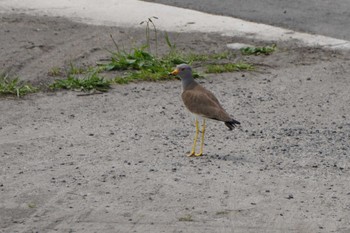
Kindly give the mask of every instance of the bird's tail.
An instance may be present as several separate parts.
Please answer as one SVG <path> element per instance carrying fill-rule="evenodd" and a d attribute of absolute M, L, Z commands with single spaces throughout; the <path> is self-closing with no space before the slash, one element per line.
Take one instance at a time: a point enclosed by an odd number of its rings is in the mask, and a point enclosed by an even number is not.
<path fill-rule="evenodd" d="M 226 123 L 225 124 L 229 129 L 230 130 L 231 130 L 241 124 L 241 123 L 233 119 L 229 121 L 224 122 Z"/>

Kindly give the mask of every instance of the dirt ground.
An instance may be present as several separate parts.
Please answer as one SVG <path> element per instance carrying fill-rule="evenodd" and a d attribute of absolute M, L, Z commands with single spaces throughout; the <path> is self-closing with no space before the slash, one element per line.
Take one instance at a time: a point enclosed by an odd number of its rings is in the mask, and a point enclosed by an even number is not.
<path fill-rule="evenodd" d="M 248 58 L 258 65 L 258 71 L 208 75 L 199 82 L 215 93 L 229 113 L 242 123 L 242 127 L 231 132 L 222 123 L 209 121 L 206 135 L 205 156 L 190 159 L 184 155 L 190 150 L 194 129 L 192 118 L 184 109 L 180 98 L 181 86 L 179 80 L 154 83 L 141 83 L 115 86 L 108 93 L 78 97 L 76 92 L 43 92 L 20 98 L 0 98 L 0 232 L 196 232 L 200 233 L 223 232 L 327 232 L 350 233 L 350 87 L 350 64 L 349 53 L 299 47 L 292 42 L 288 44 L 278 44 L 279 51 L 271 55 Z M 54 79 L 47 74 L 52 67 L 66 67 L 70 63 L 88 65 L 109 56 L 107 49 L 114 48 L 109 34 L 126 47 L 142 42 L 145 38 L 143 30 L 84 25 L 60 18 L 38 17 L 19 15 L 0 15 L 0 69 L 36 84 L 46 85 Z M 230 38 L 206 34 L 192 33 L 188 34 L 170 34 L 180 49 L 210 52 L 224 50 L 227 43 L 240 42 L 255 43 L 241 38 Z M 160 51 L 165 51 L 166 47 L 159 46 Z"/>

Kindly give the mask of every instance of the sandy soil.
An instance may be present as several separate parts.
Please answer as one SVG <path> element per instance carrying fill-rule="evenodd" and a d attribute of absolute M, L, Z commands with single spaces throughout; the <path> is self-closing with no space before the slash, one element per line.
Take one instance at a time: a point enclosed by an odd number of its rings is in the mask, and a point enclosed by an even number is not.
<path fill-rule="evenodd" d="M 194 128 L 191 117 L 185 110 L 180 99 L 181 87 L 179 81 L 144 83 L 116 86 L 109 93 L 79 97 L 75 92 L 52 92 L 29 95 L 22 99 L 4 98 L 0 100 L 1 117 L 0 122 L 0 232 L 205 232 L 350 232 L 350 144 L 350 97 L 349 86 L 350 65 L 349 54 L 308 48 L 299 48 L 291 45 L 279 45 L 279 51 L 270 56 L 249 58 L 260 65 L 257 72 L 208 75 L 201 82 L 216 94 L 226 109 L 242 124 L 242 128 L 231 132 L 221 123 L 209 122 L 206 135 L 205 156 L 197 158 L 185 157 L 191 146 Z M 0 25 L 0 68 L 34 83 L 48 84 L 53 78 L 46 74 L 53 67 L 65 67 L 71 62 L 88 65 L 109 55 L 105 49 L 113 46 L 109 34 L 126 46 L 144 40 L 144 31 L 78 24 L 60 18 L 32 17 L 21 15 L 2 15 Z M 212 34 L 171 34 L 179 47 L 199 51 L 223 50 L 226 43 L 244 42 L 244 39 L 223 38 Z"/>

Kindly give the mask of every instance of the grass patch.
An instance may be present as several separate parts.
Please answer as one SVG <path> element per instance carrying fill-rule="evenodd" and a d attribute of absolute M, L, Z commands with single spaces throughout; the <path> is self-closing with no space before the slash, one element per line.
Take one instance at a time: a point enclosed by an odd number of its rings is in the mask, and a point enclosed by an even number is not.
<path fill-rule="evenodd" d="M 173 78 L 169 74 L 174 68 L 176 65 L 184 63 L 190 64 L 196 61 L 204 61 L 210 59 L 213 55 L 185 54 L 180 53 L 174 50 L 172 50 L 167 54 L 161 57 L 157 57 L 145 50 L 148 48 L 144 46 L 139 48 L 135 48 L 130 52 L 121 51 L 112 53 L 111 61 L 109 63 L 100 65 L 100 70 L 110 71 L 114 70 L 121 71 L 126 71 L 125 75 L 116 77 L 114 80 L 115 83 L 121 84 L 125 84 L 130 82 L 141 81 L 155 81 L 168 79 Z M 199 75 L 194 71 L 194 77 L 199 77 Z M 220 56 L 224 56 L 222 53 Z"/>
<path fill-rule="evenodd" d="M 146 38 L 147 40 L 146 45 L 134 48 L 130 51 L 120 50 L 118 45 L 111 35 L 111 38 L 116 48 L 116 52 L 111 52 L 111 61 L 104 64 L 99 64 L 99 71 L 120 71 L 125 73 L 117 76 L 113 81 L 114 83 L 121 84 L 126 84 L 130 82 L 143 81 L 155 81 L 175 78 L 168 74 L 178 65 L 183 63 L 190 64 L 197 62 L 202 62 L 212 60 L 218 60 L 227 59 L 233 54 L 228 52 L 211 54 L 197 54 L 191 53 L 187 54 L 178 51 L 175 44 L 171 42 L 167 33 L 165 33 L 165 41 L 169 48 L 169 52 L 162 56 L 158 56 L 158 41 L 157 30 L 153 20 L 159 19 L 156 17 L 151 17 L 140 23 L 146 25 Z M 155 56 L 151 51 L 151 44 L 150 40 L 152 28 L 154 32 L 155 46 Z M 195 71 L 193 74 L 195 78 L 200 76 Z"/>
<path fill-rule="evenodd" d="M 103 92 L 107 92 L 110 87 L 111 83 L 111 81 L 107 80 L 102 77 L 101 78 L 97 72 L 91 72 L 86 76 L 82 78 L 76 76 L 76 75 L 71 74 L 70 73 L 66 79 L 59 80 L 55 80 L 55 82 L 49 86 L 50 88 L 54 90 L 61 89 L 73 90 L 86 91 L 91 91 L 95 90 Z"/>
<path fill-rule="evenodd" d="M 109 63 L 100 65 L 100 70 L 110 71 L 115 70 L 122 71 L 126 71 L 125 75 L 117 76 L 114 80 L 115 83 L 120 84 L 126 84 L 130 82 L 141 81 L 155 81 L 175 78 L 168 75 L 176 66 L 183 63 L 190 64 L 197 62 L 203 62 L 217 60 L 229 59 L 232 55 L 232 53 L 226 52 L 210 54 L 199 54 L 191 53 L 187 54 L 179 52 L 176 50 L 174 45 L 171 45 L 171 49 L 169 53 L 161 57 L 157 57 L 147 51 L 147 46 L 135 48 L 130 52 L 120 51 L 112 53 L 111 61 Z M 223 65 L 211 65 L 207 66 L 206 73 L 213 73 L 230 72 L 244 70 L 252 70 L 254 66 L 244 63 L 231 63 Z M 200 75 L 194 71 L 193 74 L 194 78 L 200 77 Z"/>
<path fill-rule="evenodd" d="M 120 52 L 113 53 L 111 58 L 111 62 L 105 65 L 102 65 L 102 70 L 111 71 L 111 70 L 126 71 L 125 75 L 116 77 L 114 80 L 115 83 L 121 84 L 125 84 L 130 82 L 139 81 L 155 81 L 169 77 L 169 72 L 173 69 L 174 65 L 173 61 L 166 59 L 158 58 L 146 50 L 147 47 L 142 47 L 140 48 L 134 48 L 132 52 L 128 53 L 124 51 Z"/>
<path fill-rule="evenodd" d="M 205 72 L 208 73 L 222 73 L 226 72 L 245 71 L 249 71 L 254 70 L 254 66 L 250 64 L 242 62 L 240 62 L 238 63 L 217 64 L 211 65 L 206 66 L 206 68 Z"/>
<path fill-rule="evenodd" d="M 222 210 L 224 211 L 218 211 L 217 210 L 216 215 L 226 215 L 230 214 L 231 211 L 227 210 Z"/>
<path fill-rule="evenodd" d="M 67 70 L 68 75 L 77 75 L 86 73 L 86 69 L 83 69 L 85 68 L 75 66 L 73 63 L 70 63 L 68 71 Z"/>
<path fill-rule="evenodd" d="M 28 207 L 31 208 L 36 208 L 37 207 L 35 203 L 28 203 Z"/>
<path fill-rule="evenodd" d="M 48 71 L 48 75 L 54 77 L 61 76 L 62 74 L 61 69 L 58 67 L 53 67 Z"/>
<path fill-rule="evenodd" d="M 272 46 L 258 47 L 249 47 L 241 48 L 240 50 L 242 55 L 261 55 L 261 54 L 265 55 L 269 55 L 275 51 L 276 50 L 276 46 L 274 43 Z"/>
<path fill-rule="evenodd" d="M 162 56 L 158 56 L 158 41 L 157 29 L 154 22 L 158 17 L 151 17 L 140 23 L 146 25 L 146 44 L 142 46 L 133 48 L 129 51 L 124 50 L 120 50 L 118 45 L 111 35 L 111 38 L 116 48 L 116 51 L 110 51 L 111 55 L 109 60 L 102 64 L 98 64 L 97 67 L 90 67 L 85 69 L 75 66 L 71 63 L 68 70 L 66 72 L 67 78 L 62 80 L 57 80 L 49 86 L 52 89 L 62 89 L 88 91 L 94 90 L 105 91 L 109 89 L 111 84 L 126 84 L 131 82 L 144 81 L 157 81 L 161 80 L 174 79 L 169 73 L 178 65 L 183 63 L 190 64 L 197 62 L 206 62 L 215 63 L 215 61 L 230 60 L 234 54 L 228 51 L 220 53 L 202 54 L 188 53 L 184 53 L 177 50 L 176 45 L 171 42 L 167 33 L 165 33 L 165 41 L 169 48 L 169 52 Z M 207 66 L 206 73 L 213 73 L 230 72 L 242 70 L 252 70 L 254 66 L 244 63 L 231 63 L 223 65 L 215 65 Z M 102 73 L 110 72 L 111 71 L 117 71 L 115 78 L 107 81 L 101 77 Z M 53 68 L 50 72 L 53 76 L 58 76 L 60 72 L 58 68 Z M 155 47 L 151 46 L 151 36 L 154 35 Z M 194 71 L 193 74 L 194 78 L 198 78 L 199 74 Z M 151 47 L 155 48 L 155 53 L 151 51 Z"/>
<path fill-rule="evenodd" d="M 182 217 L 179 218 L 179 221 L 186 222 L 190 222 L 194 221 L 191 215 L 189 214 L 187 215 L 186 215 Z"/>
<path fill-rule="evenodd" d="M 19 80 L 19 78 L 11 78 L 6 74 L 0 74 L 0 95 L 16 95 L 17 97 L 21 97 L 27 94 L 36 92 L 37 90 L 37 88 L 36 88 L 31 85 Z"/>
<path fill-rule="evenodd" d="M 170 40 L 168 35 L 165 31 L 165 41 L 169 48 L 169 52 L 161 56 L 158 55 L 158 41 L 157 29 L 154 22 L 158 17 L 151 17 L 140 23 L 146 25 L 146 43 L 144 46 L 136 47 L 128 52 L 124 50 L 120 50 L 112 35 L 111 38 L 116 48 L 116 52 L 111 52 L 110 60 L 103 64 L 98 64 L 97 66 L 87 67 L 76 66 L 71 62 L 67 68 L 53 67 L 47 72 L 48 76 L 55 77 L 67 77 L 65 78 L 56 80 L 48 87 L 53 90 L 63 89 L 81 91 L 95 91 L 105 92 L 109 90 L 112 84 L 126 84 L 131 82 L 144 81 L 154 81 L 172 79 L 177 78 L 169 74 L 177 65 L 185 63 L 191 65 L 199 65 L 199 63 L 212 64 L 205 66 L 205 73 L 217 73 L 250 70 L 254 70 L 253 66 L 244 62 L 234 63 L 227 63 L 236 55 L 229 51 L 218 53 L 208 53 L 204 54 L 186 53 L 179 51 L 176 47 Z M 32 86 L 21 81 L 17 78 L 10 78 L 6 75 L 0 73 L 0 95 L 15 95 L 18 97 L 38 91 L 39 88 Z M 269 54 L 273 52 L 276 46 L 272 46 L 251 48 L 241 48 L 242 54 Z M 117 71 L 115 79 L 105 79 L 102 75 L 110 71 Z M 201 76 L 195 71 L 193 71 L 194 79 Z M 151 41 L 155 41 L 155 47 L 151 46 Z M 151 51 L 151 47 L 155 49 L 155 53 Z M 154 40 L 150 40 L 152 35 L 154 35 Z M 228 64 L 216 64 L 224 62 Z"/>
<path fill-rule="evenodd" d="M 160 68 L 162 64 L 161 63 L 157 58 L 150 53 L 145 50 L 147 47 L 143 46 L 145 47 L 138 48 L 134 48 L 132 52 L 128 53 L 124 51 L 113 53 L 112 52 L 111 62 L 105 65 L 102 65 L 103 68 L 108 71 L 113 70 L 126 70 L 130 69 L 137 70 L 150 70 L 155 72 L 156 71 Z"/>

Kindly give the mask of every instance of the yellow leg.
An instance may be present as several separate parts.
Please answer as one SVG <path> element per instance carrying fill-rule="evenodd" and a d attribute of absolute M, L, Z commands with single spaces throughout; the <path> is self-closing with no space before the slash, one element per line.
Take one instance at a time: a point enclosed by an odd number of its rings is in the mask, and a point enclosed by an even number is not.
<path fill-rule="evenodd" d="M 206 121 L 207 120 L 203 119 L 202 130 L 202 135 L 201 140 L 200 151 L 197 155 L 196 153 L 195 156 L 200 156 L 204 153 L 203 152 L 204 138 L 206 125 Z"/>
<path fill-rule="evenodd" d="M 198 121 L 196 118 L 195 123 L 196 131 L 194 139 L 194 141 L 191 152 L 186 156 L 190 157 L 195 155 L 195 152 L 197 141 L 198 136 L 199 132 L 199 126 Z"/>

